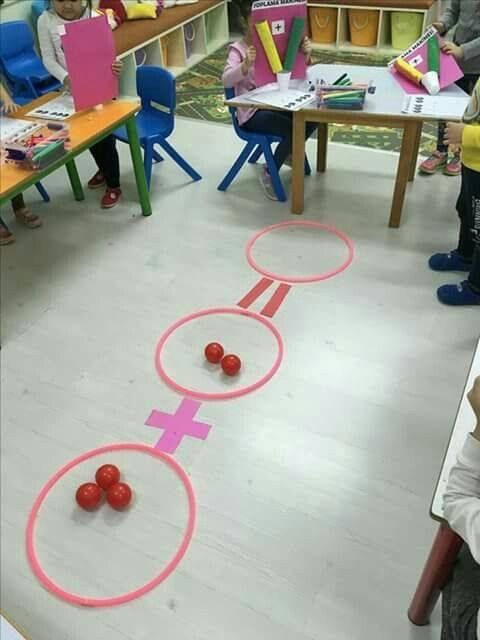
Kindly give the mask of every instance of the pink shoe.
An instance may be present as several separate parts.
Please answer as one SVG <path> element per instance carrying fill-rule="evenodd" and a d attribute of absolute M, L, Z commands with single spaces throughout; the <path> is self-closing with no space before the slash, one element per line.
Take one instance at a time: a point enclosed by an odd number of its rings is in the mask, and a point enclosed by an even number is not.
<path fill-rule="evenodd" d="M 443 152 L 438 151 L 434 151 L 431 156 L 420 164 L 419 168 L 419 172 L 425 174 L 430 175 L 435 174 L 437 170 L 443 167 L 447 164 L 448 154 Z"/>
<path fill-rule="evenodd" d="M 444 169 L 444 174 L 448 176 L 457 176 L 461 174 L 462 169 L 462 165 L 461 161 L 460 156 L 455 154 L 452 158 L 448 160 Z"/>

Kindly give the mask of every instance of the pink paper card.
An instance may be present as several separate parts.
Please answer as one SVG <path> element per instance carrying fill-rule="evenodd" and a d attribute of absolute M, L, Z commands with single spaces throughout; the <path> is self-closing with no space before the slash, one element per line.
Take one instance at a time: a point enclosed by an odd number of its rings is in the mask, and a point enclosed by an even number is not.
<path fill-rule="evenodd" d="M 442 40 L 435 28 L 431 27 L 409 49 L 400 56 L 424 74 L 429 71 L 428 64 L 428 47 L 427 43 L 430 38 L 435 37 L 442 43 Z M 439 77 L 441 89 L 447 88 L 459 79 L 464 75 L 458 64 L 453 56 L 440 52 L 440 73 Z M 394 60 L 389 63 L 389 67 L 391 72 L 404 91 L 409 94 L 428 94 L 427 90 L 424 87 L 416 85 L 400 74 L 393 68 Z"/>
<path fill-rule="evenodd" d="M 112 30 L 105 15 L 93 18 L 75 21 L 64 25 L 66 31 L 62 36 L 62 44 L 65 54 L 75 107 L 77 111 L 90 108 L 118 97 L 118 78 L 112 73 L 112 65 L 116 58 L 116 53 Z"/>
<path fill-rule="evenodd" d="M 252 27 L 253 43 L 257 52 L 255 64 L 255 82 L 258 87 L 276 81 L 276 76 L 272 71 L 254 24 L 267 20 L 282 63 L 287 49 L 292 23 L 296 17 L 304 18 L 307 26 L 307 5 L 306 0 L 255 0 L 252 6 Z M 304 54 L 299 50 L 292 71 L 291 79 L 303 79 L 306 75 L 306 63 Z"/>

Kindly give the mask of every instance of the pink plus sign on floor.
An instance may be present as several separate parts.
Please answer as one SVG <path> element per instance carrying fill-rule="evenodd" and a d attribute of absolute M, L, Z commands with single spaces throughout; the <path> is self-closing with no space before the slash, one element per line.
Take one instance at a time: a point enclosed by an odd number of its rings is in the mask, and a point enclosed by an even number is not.
<path fill-rule="evenodd" d="M 156 444 L 154 448 L 167 453 L 174 453 L 184 436 L 188 436 L 203 440 L 207 438 L 211 425 L 193 420 L 201 405 L 200 402 L 186 398 L 184 398 L 181 403 L 175 414 L 170 414 L 156 410 L 153 410 L 145 424 L 152 427 L 163 429 L 164 433 Z"/>

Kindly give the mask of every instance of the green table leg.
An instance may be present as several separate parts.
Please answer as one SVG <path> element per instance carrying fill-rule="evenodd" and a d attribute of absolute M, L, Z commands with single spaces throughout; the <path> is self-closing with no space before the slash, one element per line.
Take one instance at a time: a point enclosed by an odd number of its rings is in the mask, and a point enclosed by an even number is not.
<path fill-rule="evenodd" d="M 73 193 L 76 201 L 81 201 L 85 199 L 83 190 L 76 166 L 75 161 L 72 159 L 65 164 L 70 181 Z"/>
<path fill-rule="evenodd" d="M 140 200 L 143 216 L 150 216 L 152 213 L 148 187 L 146 180 L 137 128 L 134 116 L 126 122 L 126 126 L 133 166 L 134 168 L 138 194 Z"/>

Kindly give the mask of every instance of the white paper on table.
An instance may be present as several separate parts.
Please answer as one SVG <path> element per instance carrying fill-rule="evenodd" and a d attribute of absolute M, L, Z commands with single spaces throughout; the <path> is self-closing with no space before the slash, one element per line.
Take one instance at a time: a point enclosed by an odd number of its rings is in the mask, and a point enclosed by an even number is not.
<path fill-rule="evenodd" d="M 18 631 L 14 629 L 11 625 L 4 617 L 0 615 L 0 640 L 25 640 L 24 636 L 21 635 Z"/>
<path fill-rule="evenodd" d="M 437 117 L 440 119 L 448 119 L 461 120 L 470 99 L 468 96 L 464 97 L 444 96 L 440 95 L 436 96 L 410 95 L 405 97 L 402 109 L 402 113 L 414 115 L 425 115 L 431 117 Z"/>
<path fill-rule="evenodd" d="M 314 93 L 301 91 L 297 89 L 289 89 L 286 91 L 279 91 L 276 84 L 270 84 L 245 94 L 242 94 L 241 99 L 247 99 L 250 101 L 270 105 L 273 107 L 294 111 L 301 109 L 315 100 Z"/>
<path fill-rule="evenodd" d="M 2 144 L 6 142 L 11 142 L 18 138 L 33 132 L 40 127 L 39 123 L 25 120 L 12 118 L 1 116 L 0 119 L 0 141 Z"/>
<path fill-rule="evenodd" d="M 62 121 L 66 120 L 76 113 L 72 95 L 66 93 L 43 104 L 26 114 L 30 117 L 34 117 L 49 120 L 58 120 Z"/>

